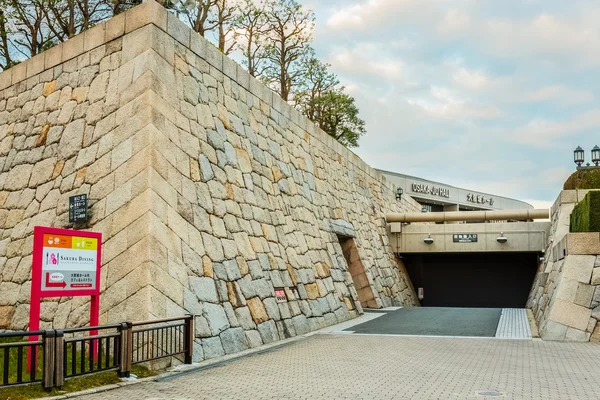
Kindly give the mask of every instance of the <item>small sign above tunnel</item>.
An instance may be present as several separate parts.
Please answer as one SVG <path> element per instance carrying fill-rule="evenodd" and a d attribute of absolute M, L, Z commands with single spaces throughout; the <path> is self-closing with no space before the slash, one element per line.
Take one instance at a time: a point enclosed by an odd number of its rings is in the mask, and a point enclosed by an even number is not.
<path fill-rule="evenodd" d="M 474 243 L 478 242 L 478 234 L 454 234 L 453 237 L 453 242 L 456 243 Z"/>

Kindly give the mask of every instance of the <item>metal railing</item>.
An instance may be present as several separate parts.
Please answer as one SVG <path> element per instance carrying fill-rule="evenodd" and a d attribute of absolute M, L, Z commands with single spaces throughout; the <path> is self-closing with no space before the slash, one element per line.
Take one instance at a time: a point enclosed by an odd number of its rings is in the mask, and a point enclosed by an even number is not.
<path fill-rule="evenodd" d="M 37 382 L 41 382 L 46 389 L 52 386 L 52 364 L 54 360 L 54 356 L 55 336 L 54 331 L 33 331 L 31 332 L 16 332 L 0 333 L 0 339 L 9 341 L 0 343 L 0 387 L 19 385 Z M 28 340 L 33 336 L 37 340 Z"/>
<path fill-rule="evenodd" d="M 104 371 L 116 371 L 120 377 L 129 377 L 132 365 L 170 357 L 181 357 L 185 364 L 192 364 L 194 328 L 193 327 L 194 315 L 131 323 L 127 322 L 103 326 L 29 332 L 0 333 L 0 338 L 8 339 L 10 342 L 0 344 L 0 387 L 41 382 L 44 388 L 61 387 L 67 379 Z M 41 340 L 27 341 L 24 337 L 41 337 Z M 13 338 L 21 341 L 12 342 Z"/>
<path fill-rule="evenodd" d="M 132 336 L 132 363 L 135 364 L 180 355 L 184 355 L 185 363 L 191 363 L 191 358 L 193 343 L 193 317 L 182 320 L 182 318 L 172 318 L 155 321 L 149 321 L 133 323 Z"/>

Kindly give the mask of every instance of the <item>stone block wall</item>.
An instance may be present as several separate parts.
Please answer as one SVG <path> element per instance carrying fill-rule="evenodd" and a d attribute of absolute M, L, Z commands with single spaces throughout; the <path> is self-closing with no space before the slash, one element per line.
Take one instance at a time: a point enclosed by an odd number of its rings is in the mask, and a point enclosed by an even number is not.
<path fill-rule="evenodd" d="M 26 329 L 31 273 L 32 232 L 35 225 L 68 227 L 68 196 L 88 193 L 92 217 L 86 228 L 104 233 L 101 308 L 101 323 L 196 313 L 196 359 L 208 358 L 314 330 L 355 316 L 362 311 L 338 238 L 353 236 L 376 306 L 419 304 L 405 272 L 398 268 L 389 244 L 384 215 L 388 212 L 418 211 L 421 207 L 406 196 L 397 202 L 392 185 L 385 178 L 315 126 L 257 80 L 157 4 L 151 0 L 1 74 L 0 79 L 0 329 Z M 45 299 L 42 308 L 43 328 L 80 326 L 89 322 L 86 298 Z M 284 288 L 289 301 L 278 303 L 273 289 Z"/>
<path fill-rule="evenodd" d="M 584 198 L 588 191 L 562 191 L 551 210 L 552 224 L 549 245 L 545 253 L 545 259 L 536 276 L 528 302 L 527 308 L 531 308 L 538 325 L 541 338 L 546 340 L 589 341 L 600 342 L 600 270 L 600 233 L 569 233 L 570 215 L 575 205 Z"/>

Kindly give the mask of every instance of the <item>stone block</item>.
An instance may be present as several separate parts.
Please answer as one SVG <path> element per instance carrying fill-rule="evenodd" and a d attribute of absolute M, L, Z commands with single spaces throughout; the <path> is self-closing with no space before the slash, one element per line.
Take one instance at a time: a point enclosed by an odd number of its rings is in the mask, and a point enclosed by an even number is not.
<path fill-rule="evenodd" d="M 549 315 L 549 319 L 567 326 L 584 331 L 587 328 L 591 314 L 591 310 L 585 307 L 579 306 L 561 299 L 556 299 L 552 307 Z"/>
<path fill-rule="evenodd" d="M 206 58 L 206 47 L 210 44 L 204 38 L 194 31 L 192 31 L 190 35 L 190 49 L 196 54 L 202 58 Z"/>
<path fill-rule="evenodd" d="M 246 305 L 246 300 L 241 291 L 237 282 L 227 282 L 227 288 L 228 298 L 231 304 L 235 307 L 240 307 Z"/>
<path fill-rule="evenodd" d="M 258 325 L 257 328 L 259 332 L 263 342 L 265 344 L 279 340 L 279 336 L 277 328 L 275 322 L 270 320 Z"/>
<path fill-rule="evenodd" d="M 195 315 L 201 315 L 203 310 L 201 305 L 198 300 L 197 296 L 191 291 L 187 289 L 184 289 L 183 306 L 186 312 Z"/>
<path fill-rule="evenodd" d="M 0 329 L 8 329 L 11 325 L 12 320 L 14 316 L 16 309 L 14 306 L 0 306 Z"/>
<path fill-rule="evenodd" d="M 234 309 L 238 322 L 243 329 L 248 330 L 255 329 L 256 325 L 253 320 L 250 311 L 248 307 L 239 307 Z"/>
<path fill-rule="evenodd" d="M 226 314 L 222 306 L 220 305 L 209 303 L 203 303 L 204 313 L 204 317 L 206 318 L 210 328 L 213 335 L 217 335 L 226 329 L 230 327 L 230 324 Z"/>
<path fill-rule="evenodd" d="M 29 182 L 30 187 L 36 188 L 40 185 L 47 182 L 51 179 L 54 169 L 56 161 L 56 158 L 50 158 L 37 162 L 32 171 L 31 178 Z"/>
<path fill-rule="evenodd" d="M 61 44 L 63 45 L 62 58 L 62 62 L 65 62 L 78 56 L 82 54 L 84 50 L 84 34 L 79 34 L 69 39 Z"/>
<path fill-rule="evenodd" d="M 600 254 L 600 234 L 597 232 L 588 232 L 586 233 L 569 233 L 567 236 L 567 254 L 570 255 L 584 254 L 591 255 L 595 255 Z"/>
<path fill-rule="evenodd" d="M 194 325 L 195 331 L 195 337 L 200 338 L 207 338 L 212 336 L 213 335 L 208 324 L 208 322 L 205 317 L 201 316 L 195 316 L 195 321 Z"/>
<path fill-rule="evenodd" d="M 590 338 L 591 333 L 571 328 L 568 328 L 565 337 L 565 341 L 580 342 L 588 342 Z"/>
<path fill-rule="evenodd" d="M 4 90 L 4 89 L 9 87 L 12 83 L 12 69 L 11 69 L 0 72 L 0 90 Z"/>
<path fill-rule="evenodd" d="M 14 66 L 10 69 L 12 72 L 12 83 L 13 85 L 26 79 L 27 75 L 26 71 L 27 65 L 27 61 L 24 61 Z"/>
<path fill-rule="evenodd" d="M 221 245 L 221 240 L 211 235 L 205 234 L 207 233 L 202 233 L 202 238 L 206 252 L 209 258 L 214 262 L 223 261 L 225 258 L 222 243 Z"/>
<path fill-rule="evenodd" d="M 11 169 L 5 179 L 4 186 L 3 188 L 7 190 L 19 190 L 23 189 L 28 186 L 28 183 L 30 179 L 33 168 L 33 166 L 29 164 L 23 164 L 15 166 Z"/>
<path fill-rule="evenodd" d="M 592 274 L 591 281 L 590 283 L 593 285 L 600 285 L 600 267 L 598 266 L 596 266 L 593 270 Z"/>
<path fill-rule="evenodd" d="M 600 286 L 596 286 L 595 289 L 591 304 L 591 308 L 594 308 L 600 305 Z"/>
<path fill-rule="evenodd" d="M 316 299 L 320 296 L 318 286 L 316 283 L 309 283 L 311 284 L 306 284 L 305 283 L 304 288 L 306 291 L 307 297 L 312 300 Z"/>
<path fill-rule="evenodd" d="M 126 14 L 122 13 L 111 18 L 105 22 L 105 42 L 109 42 L 120 37 L 124 35 L 125 31 L 125 22 Z"/>
<path fill-rule="evenodd" d="M 125 13 L 126 18 L 125 23 L 125 33 L 129 33 L 148 24 L 153 24 L 166 32 L 167 30 L 167 19 L 168 11 L 156 1 L 147 1 L 142 4 Z"/>
<path fill-rule="evenodd" d="M 233 60 L 230 58 L 224 55 L 223 60 L 223 68 L 222 70 L 224 74 L 225 75 L 234 81 L 236 80 L 237 63 Z"/>
<path fill-rule="evenodd" d="M 574 301 L 575 304 L 580 305 L 584 307 L 589 308 L 593 297 L 595 288 L 594 286 L 582 283 L 579 283 Z"/>
<path fill-rule="evenodd" d="M 258 297 L 253 297 L 255 298 L 247 299 L 247 305 L 250 312 L 252 316 L 254 323 L 259 324 L 264 322 L 268 320 L 269 318 L 263 303 Z"/>
<path fill-rule="evenodd" d="M 221 343 L 226 354 L 229 354 L 239 352 L 245 350 L 249 348 L 249 343 L 243 328 L 231 328 L 224 331 L 220 334 Z"/>
<path fill-rule="evenodd" d="M 216 303 L 220 302 L 216 290 L 214 279 L 207 277 L 189 277 L 189 281 L 191 290 L 195 293 L 199 300 L 207 302 Z"/>
<path fill-rule="evenodd" d="M 591 278 L 595 260 L 595 256 L 589 255 L 568 255 L 565 259 L 563 267 L 563 278 L 569 278 L 584 283 L 589 283 Z"/>
<path fill-rule="evenodd" d="M 296 334 L 298 335 L 302 335 L 308 333 L 310 330 L 308 320 L 305 315 L 298 315 L 294 317 L 293 316 L 292 320 Z"/>
<path fill-rule="evenodd" d="M 213 358 L 225 355 L 225 350 L 224 352 L 223 346 L 219 337 L 213 337 L 209 338 L 203 339 L 201 341 L 205 359 Z M 153 2 L 152 0 L 148 2 Z"/>
<path fill-rule="evenodd" d="M 249 347 L 253 348 L 256 347 L 261 346 L 263 343 L 262 339 L 259 332 L 256 330 L 250 330 L 245 332 L 246 334 L 247 339 Z"/>
<path fill-rule="evenodd" d="M 84 37 L 84 51 L 89 51 L 104 44 L 105 43 L 106 27 L 106 23 L 100 23 L 92 28 L 87 30 L 83 33 Z"/>
<path fill-rule="evenodd" d="M 279 310 L 279 305 L 275 299 L 273 298 L 266 298 L 263 302 L 267 313 L 270 319 L 279 320 L 281 319 L 280 308 Z"/>
<path fill-rule="evenodd" d="M 211 43 L 207 41 L 206 46 L 205 58 L 208 63 L 214 67 L 216 71 L 222 71 L 223 67 L 223 58 L 225 57 L 221 51 L 215 46 Z"/>
<path fill-rule="evenodd" d="M 190 36 L 193 31 L 182 21 L 173 14 L 171 13 L 167 13 L 167 33 L 173 37 L 176 40 L 185 46 L 190 48 Z"/>
<path fill-rule="evenodd" d="M 27 78 L 30 78 L 44 71 L 45 65 L 45 54 L 39 54 L 35 56 L 24 62 L 27 66 Z"/>

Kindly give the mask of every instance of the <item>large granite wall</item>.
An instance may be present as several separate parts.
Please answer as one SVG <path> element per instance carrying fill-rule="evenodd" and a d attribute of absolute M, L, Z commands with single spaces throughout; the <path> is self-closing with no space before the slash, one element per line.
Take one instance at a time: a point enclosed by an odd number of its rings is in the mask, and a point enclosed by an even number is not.
<path fill-rule="evenodd" d="M 570 190 L 561 192 L 551 210 L 552 225 L 547 249 L 544 255 L 544 261 L 540 266 L 529 297 L 527 307 L 531 309 L 538 325 L 541 338 L 545 340 L 589 341 L 600 342 L 600 269 L 600 234 L 596 232 L 590 233 L 569 233 L 570 216 L 576 204 L 584 198 L 589 190 Z"/>
<path fill-rule="evenodd" d="M 91 200 L 91 219 L 87 228 L 104 234 L 101 309 L 101 323 L 196 313 L 197 359 L 208 358 L 313 330 L 357 316 L 362 309 L 338 237 L 355 237 L 352 264 L 361 263 L 365 271 L 359 278 L 360 290 L 370 292 L 369 306 L 418 305 L 406 273 L 391 253 L 384 218 L 386 212 L 419 211 L 419 205 L 406 196 L 396 201 L 393 186 L 381 175 L 319 129 L 227 57 L 151 0 L 1 74 L 0 78 L 0 329 L 27 328 L 33 226 L 39 225 L 68 227 L 68 196 L 87 192 Z M 85 298 L 46 299 L 42 305 L 43 327 L 77 326 L 87 323 L 88 305 Z M 286 288 L 289 300 L 278 304 L 273 288 Z"/>

